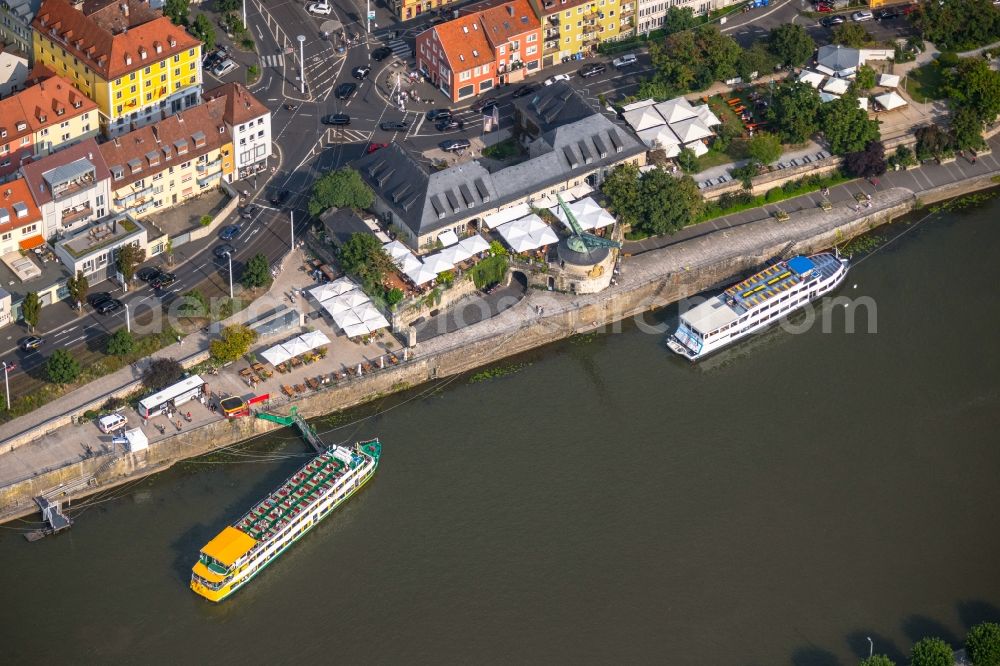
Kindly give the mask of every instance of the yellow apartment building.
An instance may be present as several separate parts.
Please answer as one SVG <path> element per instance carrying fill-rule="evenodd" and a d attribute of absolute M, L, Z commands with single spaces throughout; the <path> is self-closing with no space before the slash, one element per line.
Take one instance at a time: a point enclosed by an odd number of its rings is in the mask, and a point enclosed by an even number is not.
<path fill-rule="evenodd" d="M 543 34 L 542 68 L 559 63 L 565 58 L 594 51 L 601 42 L 617 40 L 634 35 L 637 0 L 529 0 L 542 22 Z"/>
<path fill-rule="evenodd" d="M 202 89 L 201 42 L 140 0 L 95 4 L 95 10 L 87 14 L 82 0 L 44 0 L 32 23 L 35 63 L 44 65 L 65 78 L 98 105 L 102 132 L 108 137 L 119 136 L 134 129 L 148 125 L 199 103 Z"/>

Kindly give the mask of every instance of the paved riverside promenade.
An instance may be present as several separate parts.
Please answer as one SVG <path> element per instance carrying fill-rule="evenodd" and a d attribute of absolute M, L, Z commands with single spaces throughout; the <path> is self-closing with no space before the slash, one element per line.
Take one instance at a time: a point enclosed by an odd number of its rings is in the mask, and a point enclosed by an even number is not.
<path fill-rule="evenodd" d="M 905 211 L 923 192 L 976 179 L 982 180 L 1000 172 L 1000 162 L 992 155 L 982 156 L 975 165 L 964 161 L 884 175 L 876 188 L 865 182 L 855 182 L 833 188 L 830 198 L 835 208 L 827 213 L 818 207 L 819 193 L 781 202 L 781 208 L 790 213 L 790 219 L 781 223 L 771 217 L 772 206 L 732 215 L 692 227 L 672 237 L 658 238 L 630 244 L 626 249 L 634 255 L 622 262 L 617 284 L 598 294 L 582 296 L 531 290 L 521 302 L 491 318 L 436 337 L 418 345 L 418 355 L 424 359 L 458 349 L 472 349 L 487 340 L 490 346 L 489 354 L 470 354 L 469 363 L 485 363 L 526 348 L 527 342 L 552 340 L 596 327 L 622 317 L 666 304 L 662 293 L 656 294 L 654 289 L 669 283 L 683 293 L 685 277 L 692 278 L 686 293 L 703 290 L 709 285 L 695 286 L 698 270 L 754 260 L 792 243 L 822 237 L 825 233 L 857 224 L 864 218 Z M 72 412 L 75 392 L 46 407 L 0 428 L 0 437 L 10 437 L 3 433 L 41 427 L 50 413 L 60 415 Z M 113 377 L 118 376 L 118 388 L 132 383 L 136 378 L 126 369 L 82 389 L 88 404 L 96 396 L 115 387 Z M 160 355 L 182 357 L 205 353 L 208 341 L 203 334 L 189 337 L 176 349 L 165 349 Z M 45 441 L 24 446 L 23 451 L 34 450 L 38 458 L 21 460 L 20 471 L 41 470 L 48 466 Z M 854 193 L 872 193 L 872 207 L 855 211 Z M 644 303 L 629 297 L 640 292 L 655 295 Z M 627 303 L 628 310 L 611 311 L 612 303 Z M 0 467 L 4 467 L 2 448 L 0 443 Z"/>

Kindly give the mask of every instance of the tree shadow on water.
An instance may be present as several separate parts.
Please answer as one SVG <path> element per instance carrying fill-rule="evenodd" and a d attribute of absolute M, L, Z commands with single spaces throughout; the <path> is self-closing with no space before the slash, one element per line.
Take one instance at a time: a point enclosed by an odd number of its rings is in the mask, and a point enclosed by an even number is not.
<path fill-rule="evenodd" d="M 940 638 L 950 645 L 957 647 L 961 646 L 962 642 L 949 628 L 937 620 L 921 615 L 912 615 L 903 622 L 902 627 L 904 633 L 913 644 L 926 637 L 936 637 Z"/>
<path fill-rule="evenodd" d="M 791 662 L 794 666 L 842 666 L 840 660 L 832 653 L 827 650 L 814 646 L 807 646 L 795 650 L 792 655 Z"/>
<path fill-rule="evenodd" d="M 986 622 L 1000 622 L 1000 608 L 989 602 L 978 600 L 961 601 L 957 604 L 957 608 L 960 620 L 965 629 L 968 630 L 979 623 Z"/>
<path fill-rule="evenodd" d="M 847 635 L 846 640 L 850 651 L 858 656 L 859 661 L 868 656 L 870 648 L 868 637 L 872 640 L 874 654 L 883 654 L 887 656 L 898 664 L 907 663 L 908 655 L 903 653 L 892 640 L 874 631 L 868 630 L 857 630 Z"/>

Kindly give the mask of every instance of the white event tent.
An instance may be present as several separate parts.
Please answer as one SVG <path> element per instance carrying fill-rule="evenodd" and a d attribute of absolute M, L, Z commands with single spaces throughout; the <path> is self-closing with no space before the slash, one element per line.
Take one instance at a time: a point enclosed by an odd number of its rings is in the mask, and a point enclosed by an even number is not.
<path fill-rule="evenodd" d="M 495 229 L 509 247 L 516 252 L 524 252 L 557 242 L 559 239 L 556 233 L 535 214 L 531 214 L 527 216 L 500 226 Z"/>
<path fill-rule="evenodd" d="M 899 86 L 901 78 L 899 75 L 890 74 L 886 73 L 882 73 L 879 78 L 878 85 L 883 87 L 896 88 Z"/>
<path fill-rule="evenodd" d="M 582 228 L 587 231 L 613 225 L 616 219 L 602 208 L 592 198 L 589 197 L 567 204 L 570 210 Z M 551 209 L 556 217 L 569 228 L 564 211 L 559 205 Z"/>
<path fill-rule="evenodd" d="M 844 95 L 848 90 L 850 83 L 845 79 L 837 78 L 833 78 L 828 80 L 822 89 L 825 92 L 837 95 Z"/>
<path fill-rule="evenodd" d="M 324 301 L 338 296 L 349 291 L 357 289 L 357 285 L 347 277 L 341 277 L 335 281 L 317 286 L 307 291 L 317 302 L 321 303 Z"/>
<path fill-rule="evenodd" d="M 806 83 L 814 88 L 819 88 L 824 78 L 822 74 L 808 70 L 803 70 L 798 77 L 798 81 Z"/>
<path fill-rule="evenodd" d="M 894 91 L 890 91 L 890 92 L 875 96 L 874 99 L 878 104 L 886 110 L 889 111 L 905 106 L 907 103 L 899 94 Z"/>
<path fill-rule="evenodd" d="M 329 343 L 329 338 L 320 331 L 312 331 L 263 351 L 260 355 L 273 365 L 277 365 L 284 362 L 293 357 Z"/>

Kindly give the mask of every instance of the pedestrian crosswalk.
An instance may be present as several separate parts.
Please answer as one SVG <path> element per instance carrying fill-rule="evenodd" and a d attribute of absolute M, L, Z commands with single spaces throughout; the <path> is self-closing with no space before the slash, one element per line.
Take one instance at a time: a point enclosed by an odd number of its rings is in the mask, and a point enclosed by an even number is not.
<path fill-rule="evenodd" d="M 284 58 L 283 54 L 272 54 L 268 55 L 262 56 L 261 61 L 263 67 L 270 67 L 281 68 L 284 64 Z"/>
<path fill-rule="evenodd" d="M 395 39 L 387 42 L 386 44 L 396 56 L 403 59 L 407 59 L 411 57 L 412 51 L 410 46 L 405 40 L 399 39 Z"/>
<path fill-rule="evenodd" d="M 363 131 L 346 128 L 329 128 L 325 137 L 328 144 L 366 143 L 370 139 L 372 132 Z"/>

